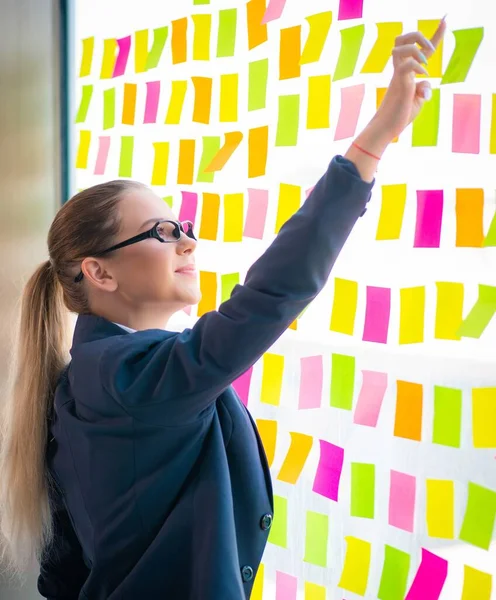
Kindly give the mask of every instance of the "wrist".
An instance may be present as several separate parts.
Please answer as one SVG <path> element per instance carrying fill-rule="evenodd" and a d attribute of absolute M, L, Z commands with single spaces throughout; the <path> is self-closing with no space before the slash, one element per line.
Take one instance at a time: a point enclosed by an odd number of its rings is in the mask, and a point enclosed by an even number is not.
<path fill-rule="evenodd" d="M 390 135 L 380 123 L 373 119 L 358 136 L 355 140 L 355 143 L 370 153 L 379 157 L 382 157 L 386 149 L 394 138 L 394 136 Z"/>

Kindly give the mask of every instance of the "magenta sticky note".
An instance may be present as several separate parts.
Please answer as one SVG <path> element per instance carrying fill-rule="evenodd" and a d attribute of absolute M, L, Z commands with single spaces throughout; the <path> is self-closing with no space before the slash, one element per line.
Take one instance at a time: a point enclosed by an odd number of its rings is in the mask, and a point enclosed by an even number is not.
<path fill-rule="evenodd" d="M 263 239 L 268 205 L 268 190 L 254 189 L 248 189 L 248 205 L 244 228 L 243 236 L 258 239 Z"/>
<path fill-rule="evenodd" d="M 276 595 L 275 600 L 296 600 L 297 596 L 297 577 L 278 571 L 276 571 Z"/>
<path fill-rule="evenodd" d="M 129 56 L 131 44 L 131 36 L 127 36 L 123 38 L 117 39 L 118 52 L 115 63 L 112 77 L 122 76 L 125 72 Z"/>
<path fill-rule="evenodd" d="M 196 215 L 198 203 L 198 196 L 196 193 L 183 191 L 185 192 L 181 192 L 182 200 L 181 206 L 179 214 L 179 218 L 180 222 L 188 220 L 195 224 Z"/>
<path fill-rule="evenodd" d="M 365 93 L 365 83 L 341 89 L 341 106 L 335 133 L 334 140 L 340 140 L 350 138 L 355 136 L 362 104 Z"/>
<path fill-rule="evenodd" d="M 362 370 L 362 383 L 355 409 L 353 423 L 371 427 L 376 427 L 388 383 L 388 377 L 387 373 L 374 371 Z"/>
<path fill-rule="evenodd" d="M 366 295 L 366 310 L 363 337 L 363 341 L 367 341 L 387 344 L 390 314 L 391 298 L 391 292 L 390 288 L 367 286 Z"/>
<path fill-rule="evenodd" d="M 443 190 L 419 190 L 417 193 L 417 209 L 414 247 L 419 248 L 439 248 L 440 244 L 441 231 L 443 211 Z"/>
<path fill-rule="evenodd" d="M 448 572 L 448 562 L 444 559 L 429 551 L 422 547 L 422 555 L 421 562 L 405 600 L 438 600 L 441 594 Z"/>
<path fill-rule="evenodd" d="M 416 477 L 393 470 L 391 470 L 390 475 L 389 517 L 389 523 L 390 525 L 412 533 L 414 529 L 415 497 L 416 493 Z"/>
<path fill-rule="evenodd" d="M 95 175 L 104 175 L 106 167 L 110 146 L 110 142 L 111 140 L 110 136 L 100 136 L 98 149 L 94 172 Z"/>
<path fill-rule="evenodd" d="M 144 124 L 151 123 L 156 123 L 157 117 L 158 108 L 160 96 L 160 81 L 155 81 L 146 83 L 147 89 L 145 108 L 144 119 Z"/>
<path fill-rule="evenodd" d="M 340 0 L 339 3 L 338 20 L 346 20 L 362 18 L 363 12 L 363 0 Z"/>
<path fill-rule="evenodd" d="M 276 20 L 280 18 L 284 9 L 287 0 L 269 0 L 269 3 L 267 7 L 262 20 L 262 24 L 265 24 L 271 21 Z"/>
<path fill-rule="evenodd" d="M 300 363 L 301 371 L 298 409 L 307 409 L 320 408 L 321 404 L 323 380 L 323 358 L 321 354 L 320 356 L 302 357 Z"/>
<path fill-rule="evenodd" d="M 334 501 L 338 501 L 340 479 L 344 460 L 344 449 L 324 440 L 320 440 L 320 457 L 313 486 L 313 491 Z"/>
<path fill-rule="evenodd" d="M 246 406 L 248 405 L 249 392 L 253 370 L 253 367 L 251 367 L 237 379 L 233 382 L 233 386 L 243 404 Z"/>
<path fill-rule="evenodd" d="M 460 153 L 479 154 L 480 150 L 481 118 L 481 94 L 454 94 L 453 101 L 452 145 L 452 151 L 455 153 Z"/>

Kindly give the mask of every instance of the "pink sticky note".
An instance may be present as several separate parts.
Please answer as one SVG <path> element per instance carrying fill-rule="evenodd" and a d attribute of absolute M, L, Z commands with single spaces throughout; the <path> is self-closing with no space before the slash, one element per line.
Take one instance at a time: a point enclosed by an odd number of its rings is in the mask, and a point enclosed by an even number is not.
<path fill-rule="evenodd" d="M 390 288 L 386 288 L 367 286 L 366 299 L 366 308 L 365 321 L 362 341 L 367 341 L 387 344 L 390 313 L 391 293 Z"/>
<path fill-rule="evenodd" d="M 253 371 L 253 367 L 249 369 L 237 379 L 233 382 L 233 386 L 243 404 L 247 406 L 248 402 L 251 380 Z"/>
<path fill-rule="evenodd" d="M 320 408 L 321 404 L 323 377 L 323 360 L 322 356 L 314 356 L 310 357 L 303 357 L 300 362 L 301 366 L 301 373 L 299 393 L 299 400 L 298 409 L 305 409 Z"/>
<path fill-rule="evenodd" d="M 281 17 L 283 11 L 287 0 L 270 0 L 262 20 L 262 24 L 265 24 L 269 22 L 277 19 Z"/>
<path fill-rule="evenodd" d="M 423 191 L 417 191 L 417 206 L 416 225 L 414 243 L 414 247 L 419 248 L 439 248 L 440 244 L 441 230 L 443 211 L 443 190 L 427 190 Z"/>
<path fill-rule="evenodd" d="M 266 217 L 268 206 L 268 190 L 248 189 L 248 205 L 243 235 L 247 237 L 258 239 L 263 239 Z"/>
<path fill-rule="evenodd" d="M 363 0 L 340 0 L 339 5 L 338 20 L 346 20 L 353 19 L 362 18 L 363 10 Z"/>
<path fill-rule="evenodd" d="M 147 82 L 147 91 L 145 107 L 144 120 L 144 124 L 151 123 L 155 123 L 157 118 L 158 107 L 160 95 L 160 81 L 155 81 L 151 82 Z"/>
<path fill-rule="evenodd" d="M 479 154 L 480 150 L 481 110 L 481 94 L 454 94 L 453 113 L 452 150 L 455 153 L 464 153 Z"/>
<path fill-rule="evenodd" d="M 192 307 L 190 306 L 188 306 L 183 309 L 183 310 L 186 314 L 190 316 L 192 311 Z"/>
<path fill-rule="evenodd" d="M 106 167 L 110 147 L 110 143 L 111 139 L 110 136 L 99 136 L 99 144 L 97 156 L 95 164 L 94 175 L 104 175 Z"/>
<path fill-rule="evenodd" d="M 295 577 L 279 571 L 276 571 L 276 600 L 296 600 L 297 594 L 297 578 Z"/>
<path fill-rule="evenodd" d="M 118 54 L 115 62 L 114 69 L 112 77 L 122 76 L 125 72 L 127 64 L 130 51 L 131 43 L 131 36 L 127 36 L 117 40 L 118 48 Z"/>
<path fill-rule="evenodd" d="M 388 381 L 388 377 L 387 373 L 372 371 L 362 370 L 362 385 L 360 390 L 354 415 L 354 423 L 366 426 L 376 427 L 382 404 L 387 387 Z"/>
<path fill-rule="evenodd" d="M 416 477 L 393 470 L 391 470 L 390 475 L 389 517 L 389 524 L 398 528 L 412 533 L 414 528 L 415 499 L 416 487 Z"/>
<path fill-rule="evenodd" d="M 313 491 L 334 501 L 338 501 L 339 487 L 344 458 L 344 449 L 340 447 L 320 439 L 320 458 L 313 486 Z"/>
<path fill-rule="evenodd" d="M 422 556 L 420 565 L 405 600 L 438 600 L 441 594 L 448 572 L 448 562 L 444 559 L 430 552 L 422 547 Z"/>
<path fill-rule="evenodd" d="M 188 220 L 195 224 L 195 220 L 196 216 L 198 201 L 198 194 L 191 192 L 187 192 L 183 191 L 185 192 L 181 192 L 182 200 L 181 206 L 179 214 L 179 218 L 180 222 Z"/>
<path fill-rule="evenodd" d="M 365 93 L 365 83 L 341 89 L 341 106 L 334 139 L 339 140 L 354 137 L 355 135 L 360 113 Z"/>

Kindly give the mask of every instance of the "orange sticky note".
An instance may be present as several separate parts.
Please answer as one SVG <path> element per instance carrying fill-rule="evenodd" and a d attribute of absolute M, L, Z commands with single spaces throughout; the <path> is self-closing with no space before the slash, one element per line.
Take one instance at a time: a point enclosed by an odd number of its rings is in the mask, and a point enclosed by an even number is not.
<path fill-rule="evenodd" d="M 265 353 L 263 357 L 263 371 L 261 392 L 260 397 L 260 402 L 277 406 L 278 406 L 280 402 L 284 368 L 284 356 L 282 355 L 271 353 Z"/>
<path fill-rule="evenodd" d="M 256 422 L 257 427 L 266 455 L 269 468 L 272 464 L 275 456 L 277 432 L 277 421 L 271 420 L 257 419 Z"/>
<path fill-rule="evenodd" d="M 134 125 L 135 123 L 136 97 L 137 99 L 137 84 L 129 83 L 125 83 L 124 86 L 123 109 L 122 112 L 122 124 L 129 125 Z"/>
<path fill-rule="evenodd" d="M 172 52 L 172 63 L 177 64 L 186 62 L 187 58 L 187 31 L 188 21 L 186 17 L 172 21 L 172 38 L 171 42 Z"/>
<path fill-rule="evenodd" d="M 199 317 L 208 312 L 215 310 L 217 305 L 217 274 L 213 272 L 200 271 L 200 288 L 202 297 L 198 305 L 198 317 Z"/>
<path fill-rule="evenodd" d="M 282 466 L 278 475 L 278 480 L 293 484 L 296 484 L 306 462 L 312 447 L 313 441 L 312 436 L 307 435 L 295 432 L 290 432 L 291 444 Z"/>
<path fill-rule="evenodd" d="M 222 169 L 242 141 L 243 135 L 241 132 L 229 132 L 225 134 L 225 142 L 210 164 L 204 169 L 205 173 L 218 171 Z"/>
<path fill-rule="evenodd" d="M 301 187 L 295 185 L 280 183 L 278 206 L 275 229 L 275 233 L 277 234 L 286 221 L 300 208 L 301 198 Z"/>
<path fill-rule="evenodd" d="M 376 109 L 378 109 L 380 105 L 381 105 L 388 88 L 377 88 L 376 93 Z M 392 140 L 393 144 L 397 142 L 399 138 L 397 137 Z"/>
<path fill-rule="evenodd" d="M 165 124 L 171 125 L 180 123 L 183 108 L 187 89 L 187 81 L 181 80 L 177 81 L 172 81 L 171 95 L 165 122 Z"/>
<path fill-rule="evenodd" d="M 224 194 L 224 242 L 241 242 L 243 234 L 243 218 L 244 214 L 243 205 L 243 193 L 236 193 L 232 194 Z"/>
<path fill-rule="evenodd" d="M 210 119 L 212 88 L 212 79 L 207 77 L 192 77 L 192 81 L 195 89 L 195 97 L 193 115 L 193 122 L 209 124 Z"/>
<path fill-rule="evenodd" d="M 169 142 L 155 142 L 153 144 L 155 156 L 151 181 L 151 185 L 166 185 L 167 177 L 169 154 Z"/>
<path fill-rule="evenodd" d="M 247 15 L 248 43 L 248 49 L 251 50 L 256 47 L 267 41 L 268 38 L 267 33 L 267 25 L 262 23 L 266 8 L 266 4 L 265 0 L 249 0 L 246 5 Z"/>
<path fill-rule="evenodd" d="M 80 68 L 79 77 L 84 77 L 90 75 L 91 71 L 94 49 L 95 37 L 90 37 L 82 40 L 82 54 Z"/>
<path fill-rule="evenodd" d="M 482 247 L 484 242 L 483 221 L 484 193 L 484 189 L 456 189 L 456 247 Z"/>
<path fill-rule="evenodd" d="M 195 139 L 191 140 L 180 140 L 178 169 L 177 184 L 192 185 L 193 183 L 195 160 Z"/>
<path fill-rule="evenodd" d="M 236 122 L 238 119 L 238 81 L 239 77 L 237 73 L 231 74 L 222 74 L 220 80 L 220 101 L 219 118 L 220 122 Z"/>
<path fill-rule="evenodd" d="M 211 240 L 214 241 L 217 239 L 220 204 L 220 195 L 211 193 L 203 193 L 203 200 L 201 221 L 199 235 L 201 239 Z"/>
<path fill-rule="evenodd" d="M 300 64 L 301 50 L 301 26 L 295 26 L 293 27 L 281 29 L 280 34 L 279 74 L 279 79 L 284 80 L 299 77 L 301 72 Z"/>
<path fill-rule="evenodd" d="M 417 441 L 421 441 L 422 437 L 423 390 L 422 384 L 398 380 L 397 385 L 396 412 L 394 430 L 394 436 Z"/>
<path fill-rule="evenodd" d="M 257 177 L 265 175 L 266 169 L 268 146 L 268 126 L 264 126 L 262 127 L 254 128 L 249 130 L 248 147 L 248 177 L 251 178 Z"/>
<path fill-rule="evenodd" d="M 114 70 L 116 58 L 117 57 L 118 45 L 116 39 L 112 38 L 113 39 L 104 39 L 104 49 L 102 58 L 102 62 L 100 78 L 103 79 L 108 79 L 112 78 Z"/>

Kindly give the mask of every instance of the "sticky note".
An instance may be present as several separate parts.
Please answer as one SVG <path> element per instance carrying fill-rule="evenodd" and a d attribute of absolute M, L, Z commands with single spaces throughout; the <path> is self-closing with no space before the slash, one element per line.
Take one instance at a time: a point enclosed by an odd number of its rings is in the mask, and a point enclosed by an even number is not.
<path fill-rule="evenodd" d="M 267 23 L 276 20 L 280 18 L 284 9 L 287 0 L 270 0 L 266 10 L 263 18 L 261 23 Z"/>
<path fill-rule="evenodd" d="M 457 153 L 479 154 L 480 150 L 481 107 L 481 94 L 454 94 L 453 99 L 453 120 L 452 143 L 452 152 Z"/>
<path fill-rule="evenodd" d="M 248 94 L 248 111 L 259 110 L 266 107 L 267 84 L 268 78 L 268 59 L 266 58 L 260 60 L 249 62 L 249 69 Z"/>
<path fill-rule="evenodd" d="M 134 136 L 121 136 L 121 143 L 118 176 L 124 178 L 131 178 L 132 176 L 133 157 L 134 151 Z"/>
<path fill-rule="evenodd" d="M 162 198 L 168 205 L 171 209 L 173 206 L 173 196 L 166 196 Z M 191 308 L 190 306 L 183 309 L 186 314 L 190 315 L 191 313 Z"/>
<path fill-rule="evenodd" d="M 82 123 L 86 120 L 89 108 L 90 103 L 93 95 L 93 85 L 83 85 L 81 89 L 81 98 L 77 112 L 76 116 L 75 123 Z"/>
<path fill-rule="evenodd" d="M 172 21 L 172 34 L 171 38 L 172 62 L 174 65 L 186 62 L 187 58 L 187 33 L 188 21 L 186 17 Z"/>
<path fill-rule="evenodd" d="M 355 70 L 365 31 L 364 25 L 358 25 L 353 27 L 340 30 L 341 38 L 341 48 L 334 74 L 334 81 L 341 80 L 354 75 Z"/>
<path fill-rule="evenodd" d="M 257 427 L 263 446 L 269 467 L 271 468 L 275 455 L 277 432 L 277 421 L 273 420 L 269 420 L 257 419 L 256 422 Z"/>
<path fill-rule="evenodd" d="M 455 490 L 453 481 L 430 479 L 426 479 L 426 512 L 427 532 L 430 537 L 449 539 L 454 539 L 454 498 Z"/>
<path fill-rule="evenodd" d="M 376 235 L 376 240 L 394 240 L 400 238 L 406 201 L 407 195 L 407 184 L 391 184 L 389 185 L 383 185 L 381 189 L 382 193 L 381 206 L 380 215 Z"/>
<path fill-rule="evenodd" d="M 198 14 L 192 15 L 193 24 L 194 26 L 193 49 L 193 60 L 202 61 L 206 61 L 210 60 L 210 47 L 211 25 L 211 14 L 203 13 L 205 14 Z"/>
<path fill-rule="evenodd" d="M 103 95 L 104 100 L 103 115 L 103 128 L 104 130 L 115 127 L 115 87 L 110 89 L 104 90 Z"/>
<path fill-rule="evenodd" d="M 304 600 L 326 600 L 326 588 L 317 584 L 310 582 L 305 582 L 304 587 Z"/>
<path fill-rule="evenodd" d="M 490 145 L 489 150 L 490 154 L 496 154 L 496 94 L 492 94 L 491 120 L 490 137 Z"/>
<path fill-rule="evenodd" d="M 366 463 L 351 462 L 351 491 L 350 516 L 372 519 L 374 518 L 375 510 L 375 465 Z"/>
<path fill-rule="evenodd" d="M 298 582 L 296 577 L 276 570 L 276 593 L 275 600 L 296 600 L 297 596 L 297 586 Z M 490 600 L 489 598 L 486 600 Z"/>
<path fill-rule="evenodd" d="M 188 139 L 186 140 L 180 140 L 179 145 L 179 157 L 178 162 L 177 183 L 185 185 L 193 185 L 195 158 L 195 139 Z"/>
<path fill-rule="evenodd" d="M 307 510 L 306 517 L 305 553 L 303 560 L 308 563 L 323 567 L 327 567 L 327 555 L 329 520 L 327 515 Z"/>
<path fill-rule="evenodd" d="M 448 562 L 444 559 L 430 552 L 422 547 L 422 557 L 421 562 L 405 600 L 438 600 L 440 596 L 447 576 L 448 568 Z"/>
<path fill-rule="evenodd" d="M 251 50 L 267 41 L 268 38 L 267 33 L 267 25 L 262 22 L 264 17 L 266 8 L 265 4 L 265 0 L 249 0 L 246 5 L 247 16 L 248 42 L 248 50 Z"/>
<path fill-rule="evenodd" d="M 424 324 L 425 302 L 425 286 L 418 286 L 420 287 L 404 288 L 400 289 L 400 317 L 399 344 L 423 343 L 424 339 Z"/>
<path fill-rule="evenodd" d="M 237 72 L 232 74 L 222 74 L 220 78 L 220 101 L 219 118 L 220 122 L 236 122 L 238 119 L 238 76 Z"/>
<path fill-rule="evenodd" d="M 475 304 L 463 322 L 457 333 L 463 337 L 479 338 L 486 328 L 496 312 L 496 287 L 479 284 L 478 298 Z"/>
<path fill-rule="evenodd" d="M 492 538 L 496 513 L 496 491 L 487 488 L 469 481 L 468 486 L 468 499 L 461 530 L 459 536 L 460 540 L 464 541 L 485 550 L 489 550 Z"/>
<path fill-rule="evenodd" d="M 265 572 L 265 568 L 263 563 L 261 563 L 256 573 L 255 579 L 252 590 L 251 596 L 251 600 L 263 600 L 264 594 L 264 586 Z M 201 0 L 199 1 L 205 1 Z"/>
<path fill-rule="evenodd" d="M 124 75 L 128 61 L 131 45 L 131 37 L 130 35 L 123 38 L 117 39 L 118 53 L 116 58 L 113 72 L 112 77 L 116 77 Z"/>
<path fill-rule="evenodd" d="M 257 177 L 265 175 L 266 169 L 268 146 L 268 125 L 256 128 L 249 129 L 248 146 L 248 177 L 251 178 Z"/>
<path fill-rule="evenodd" d="M 353 335 L 354 331 L 355 320 L 358 298 L 358 283 L 355 281 L 347 280 L 339 278 L 335 278 L 334 283 L 334 295 L 331 316 L 330 330 L 336 332 L 348 335 Z"/>
<path fill-rule="evenodd" d="M 135 63 L 135 73 L 141 73 L 146 71 L 146 66 L 148 55 L 148 29 L 144 29 L 135 32 L 135 51 L 134 55 Z"/>
<path fill-rule="evenodd" d="M 239 273 L 230 273 L 226 274 L 221 274 L 221 301 L 222 303 L 226 301 L 230 298 L 232 291 L 235 286 L 239 284 Z"/>
<path fill-rule="evenodd" d="M 308 77 L 308 93 L 307 114 L 306 129 L 318 129 L 329 128 L 330 124 L 331 79 L 331 75 L 318 75 Z"/>
<path fill-rule="evenodd" d="M 224 242 L 242 242 L 243 226 L 244 208 L 243 193 L 224 194 Z"/>
<path fill-rule="evenodd" d="M 340 447 L 323 440 L 319 440 L 320 446 L 320 456 L 312 490 L 316 493 L 337 502 L 339 494 L 339 487 L 344 458 L 344 449 Z"/>
<path fill-rule="evenodd" d="M 246 406 L 248 405 L 249 394 L 251 382 L 253 371 L 253 367 L 250 367 L 249 369 L 234 381 L 232 385 L 239 397 L 242 403 Z"/>
<path fill-rule="evenodd" d="M 496 212 L 494 214 L 487 233 L 484 240 L 483 245 L 485 247 L 496 247 Z"/>
<path fill-rule="evenodd" d="M 423 388 L 422 384 L 399 380 L 397 380 L 396 411 L 395 417 L 394 434 L 395 436 L 417 441 L 421 441 L 422 427 L 423 399 Z"/>
<path fill-rule="evenodd" d="M 391 292 L 390 288 L 386 288 L 367 286 L 366 301 L 366 310 L 363 337 L 363 341 L 375 342 L 387 344 L 390 313 L 391 297 Z"/>
<path fill-rule="evenodd" d="M 211 163 L 220 150 L 220 137 L 212 136 L 204 136 L 202 141 L 203 143 L 203 148 L 198 169 L 196 181 L 204 183 L 212 183 L 214 180 L 215 171 L 207 172 L 205 170 Z"/>
<path fill-rule="evenodd" d="M 171 91 L 171 95 L 165 122 L 165 124 L 171 125 L 180 123 L 187 87 L 187 81 L 181 80 L 176 81 L 172 81 Z"/>
<path fill-rule="evenodd" d="M 411 533 L 413 533 L 414 527 L 415 502 L 416 486 L 416 477 L 394 470 L 390 470 L 389 520 L 388 521 L 390 525 Z"/>
<path fill-rule="evenodd" d="M 475 448 L 496 448 L 496 387 L 487 387 L 483 388 L 472 388 L 472 431 L 473 443 Z"/>
<path fill-rule="evenodd" d="M 437 294 L 435 325 L 435 339 L 457 340 L 461 339 L 458 332 L 463 320 L 463 315 L 464 287 L 462 283 L 448 282 L 436 282 Z"/>
<path fill-rule="evenodd" d="M 159 102 L 160 96 L 160 81 L 146 82 L 147 89 L 145 109 L 144 118 L 144 124 L 156 122 Z"/>
<path fill-rule="evenodd" d="M 290 432 L 291 440 L 291 444 L 277 478 L 282 481 L 292 484 L 296 484 L 306 462 L 311 449 L 313 442 L 312 436 L 307 435 L 295 432 Z"/>
<path fill-rule="evenodd" d="M 303 409 L 320 408 L 321 404 L 323 380 L 323 356 L 316 356 L 302 357 L 300 360 L 300 368 L 301 374 L 299 392 L 299 401 L 298 408 Z"/>
<path fill-rule="evenodd" d="M 214 241 L 217 239 L 220 202 L 220 197 L 218 194 L 208 193 L 204 192 L 203 195 L 202 214 L 199 234 L 199 238 Z"/>
<path fill-rule="evenodd" d="M 79 77 L 84 77 L 90 75 L 91 71 L 94 49 L 95 37 L 89 37 L 82 40 L 82 50 L 80 68 L 79 73 Z"/>
<path fill-rule="evenodd" d="M 491 600 L 492 584 L 492 575 L 478 570 L 465 564 L 464 569 L 464 580 L 461 600 Z"/>
<path fill-rule="evenodd" d="M 86 169 L 88 165 L 88 158 L 91 140 L 91 131 L 85 130 L 79 130 L 79 140 L 77 153 L 76 158 L 76 169 Z"/>
<path fill-rule="evenodd" d="M 104 175 L 106 167 L 110 146 L 110 142 L 111 140 L 110 136 L 99 136 L 99 144 L 97 156 L 95 164 L 94 175 Z"/>
<path fill-rule="evenodd" d="M 429 74 L 428 76 L 432 78 L 438 78 L 442 77 L 443 62 L 444 40 L 441 40 L 434 53 L 428 60 L 426 68 Z M 418 31 L 422 33 L 426 38 L 430 40 L 438 28 L 439 26 L 439 19 L 432 20 L 418 20 Z M 418 77 L 426 78 L 426 75 L 418 75 Z"/>
<path fill-rule="evenodd" d="M 332 11 L 327 11 L 306 17 L 309 27 L 309 33 L 302 52 L 300 60 L 300 65 L 310 64 L 319 61 L 332 23 Z"/>
<path fill-rule="evenodd" d="M 355 357 L 347 355 L 332 353 L 332 360 L 331 383 L 331 398 L 330 405 L 333 407 L 348 410 L 352 409 L 353 402 L 355 371 Z"/>
<path fill-rule="evenodd" d="M 484 27 L 478 27 L 476 28 L 467 29 L 452 31 L 455 38 L 455 49 L 441 81 L 441 84 L 455 83 L 464 82 L 472 65 L 483 38 L 484 34 Z"/>
<path fill-rule="evenodd" d="M 212 160 L 204 170 L 205 173 L 212 173 L 221 170 L 228 161 L 241 142 L 243 137 L 243 133 L 235 131 L 236 132 L 227 132 L 225 135 L 225 139 L 224 143 Z"/>
<path fill-rule="evenodd" d="M 210 0 L 193 0 L 193 5 L 208 5 L 210 4 Z"/>
<path fill-rule="evenodd" d="M 217 58 L 230 57 L 234 56 L 235 50 L 237 23 L 237 11 L 236 7 L 231 9 L 224 9 L 219 11 L 219 23 L 217 43 L 217 50 L 216 54 Z"/>
<path fill-rule="evenodd" d="M 208 124 L 210 123 L 210 117 L 212 93 L 212 78 L 204 77 L 192 77 L 193 87 L 194 85 L 195 96 L 193 114 L 193 122 Z"/>
<path fill-rule="evenodd" d="M 202 297 L 198 305 L 197 313 L 199 317 L 208 312 L 214 311 L 217 306 L 217 274 L 213 272 L 200 271 L 200 278 L 199 276 L 200 288 Z"/>
<path fill-rule="evenodd" d="M 115 38 L 105 39 L 104 44 L 100 77 L 102 79 L 108 79 L 112 78 L 116 59 L 117 49 L 117 42 Z"/>
<path fill-rule="evenodd" d="M 386 544 L 385 547 L 385 553 L 378 594 L 378 600 L 404 600 L 407 587 L 410 564 L 410 557 L 407 553 Z"/>
<path fill-rule="evenodd" d="M 301 38 L 301 25 L 281 29 L 280 34 L 279 72 L 279 79 L 283 80 L 295 78 L 300 76 Z"/>
<path fill-rule="evenodd" d="M 417 192 L 417 211 L 414 247 L 419 248 L 438 248 L 440 244 L 441 230 L 444 198 L 443 197 L 443 190 L 421 190 Z"/>
<path fill-rule="evenodd" d="M 270 404 L 275 406 L 279 406 L 281 393 L 284 369 L 284 356 L 282 355 L 271 353 L 265 353 L 263 356 L 263 373 L 260 400 L 263 403 Z"/>
<path fill-rule="evenodd" d="M 482 247 L 484 239 L 483 226 L 484 190 L 480 189 L 456 189 L 456 247 Z"/>
<path fill-rule="evenodd" d="M 385 393 L 388 385 L 388 377 L 387 373 L 366 370 L 362 370 L 362 383 L 358 398 L 353 420 L 353 423 L 371 427 L 376 427 Z"/>
<path fill-rule="evenodd" d="M 440 386 L 434 386 L 434 405 L 433 434 L 432 441 L 433 443 L 456 448 L 460 448 L 462 415 L 462 390 Z"/>
<path fill-rule="evenodd" d="M 435 147 L 438 143 L 440 116 L 440 90 L 436 88 L 432 90 L 432 96 L 430 100 L 424 103 L 418 116 L 413 122 L 412 133 L 412 147 Z"/>
<path fill-rule="evenodd" d="M 243 234 L 246 237 L 257 239 L 263 239 L 268 205 L 268 190 L 248 189 L 248 205 Z"/>
<path fill-rule="evenodd" d="M 353 137 L 355 136 L 357 126 L 364 97 L 365 93 L 365 83 L 341 89 L 341 102 L 340 111 L 335 133 L 334 140 L 340 140 Z"/>
<path fill-rule="evenodd" d="M 371 543 L 352 536 L 346 536 L 345 539 L 347 545 L 346 552 L 345 561 L 338 586 L 353 593 L 363 596 L 366 594 L 371 558 Z"/>
<path fill-rule="evenodd" d="M 363 0 L 340 0 L 339 5 L 338 20 L 358 19 L 362 18 L 363 10 Z"/>
<path fill-rule="evenodd" d="M 169 156 L 169 142 L 153 142 L 154 152 L 154 161 L 151 181 L 151 185 L 166 185 L 167 181 L 167 177 Z"/>
<path fill-rule="evenodd" d="M 274 516 L 273 523 L 271 527 L 268 542 L 287 549 L 287 530 L 288 526 L 287 519 L 287 499 L 278 495 L 274 495 Z"/>
<path fill-rule="evenodd" d="M 395 45 L 395 39 L 402 34 L 403 26 L 402 22 L 386 22 L 382 23 L 377 23 L 377 39 L 361 70 L 361 73 L 382 73 L 384 70 L 391 56 L 392 51 Z"/>
<path fill-rule="evenodd" d="M 168 26 L 164 26 L 154 29 L 154 30 L 152 47 L 148 53 L 147 58 L 145 65 L 145 71 L 152 69 L 157 67 L 160 61 L 168 36 Z"/>
<path fill-rule="evenodd" d="M 134 125 L 135 123 L 136 100 L 137 96 L 137 84 L 125 83 L 124 86 L 123 100 L 122 119 L 122 125 Z"/>
<path fill-rule="evenodd" d="M 190 220 L 195 226 L 196 219 L 196 215 L 198 204 L 198 194 L 193 192 L 183 191 L 182 190 L 181 195 L 182 199 L 181 206 L 179 213 L 179 221 L 184 222 L 182 221 Z"/>
<path fill-rule="evenodd" d="M 300 208 L 301 198 L 301 187 L 299 186 L 289 184 L 281 183 L 279 187 L 279 193 L 278 204 L 275 228 L 275 233 L 277 234 L 288 219 Z"/>

